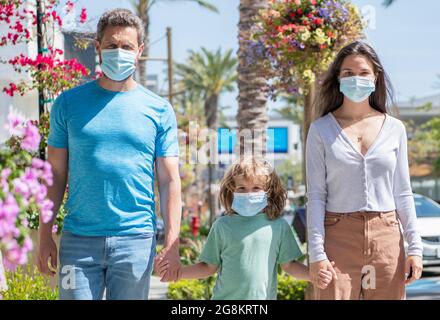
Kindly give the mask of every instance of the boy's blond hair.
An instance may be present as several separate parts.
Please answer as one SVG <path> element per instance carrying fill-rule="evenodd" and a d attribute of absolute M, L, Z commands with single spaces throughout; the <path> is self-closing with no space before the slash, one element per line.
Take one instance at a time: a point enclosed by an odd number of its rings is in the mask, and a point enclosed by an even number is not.
<path fill-rule="evenodd" d="M 243 158 L 229 168 L 223 178 L 220 187 L 220 201 L 229 215 L 234 213 L 234 210 L 231 208 L 233 199 L 233 195 L 235 188 L 234 178 L 240 176 L 246 178 L 251 178 L 257 176 L 266 176 L 265 191 L 267 192 L 268 202 L 267 207 L 263 210 L 270 220 L 280 217 L 285 206 L 287 197 L 287 193 L 274 169 L 267 160 L 251 157 L 249 158 Z"/>

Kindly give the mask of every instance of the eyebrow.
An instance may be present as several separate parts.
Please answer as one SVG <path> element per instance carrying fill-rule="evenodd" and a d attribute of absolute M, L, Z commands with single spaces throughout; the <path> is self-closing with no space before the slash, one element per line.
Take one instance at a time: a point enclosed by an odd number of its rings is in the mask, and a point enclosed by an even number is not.
<path fill-rule="evenodd" d="M 110 40 L 105 40 L 103 43 L 103 44 L 108 45 L 118 45 L 118 41 L 117 41 L 113 39 L 108 39 Z M 121 46 L 127 46 L 127 45 L 131 47 L 132 47 L 136 46 L 131 42 L 126 42 L 121 44 L 123 45 Z"/>
<path fill-rule="evenodd" d="M 340 70 L 343 71 L 350 71 L 354 70 L 348 67 L 345 68 Z M 361 71 L 371 71 L 371 70 L 366 68 L 362 68 Z"/>

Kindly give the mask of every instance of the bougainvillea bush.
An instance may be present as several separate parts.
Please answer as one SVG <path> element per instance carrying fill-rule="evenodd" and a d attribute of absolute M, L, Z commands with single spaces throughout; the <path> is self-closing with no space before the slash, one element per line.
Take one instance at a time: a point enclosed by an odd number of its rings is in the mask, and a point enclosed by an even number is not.
<path fill-rule="evenodd" d="M 338 51 L 345 45 L 352 41 L 362 38 L 363 22 L 357 7 L 346 0 L 269 0 L 269 6 L 261 11 L 252 30 L 248 45 L 248 63 L 255 65 L 261 70 L 270 81 L 270 88 L 271 92 L 303 93 L 309 86 L 315 82 L 316 77 L 326 70 Z"/>
<path fill-rule="evenodd" d="M 8 127 L 9 131 L 12 136 L 5 146 L 0 148 L 0 248 L 4 254 L 3 263 L 7 269 L 14 270 L 16 266 L 27 263 L 27 255 L 32 249 L 32 242 L 30 238 L 28 214 L 29 211 L 38 212 L 43 222 L 47 222 L 51 219 L 53 203 L 47 197 L 47 186 L 52 185 L 52 173 L 50 164 L 36 157 L 41 139 L 37 126 L 31 121 L 26 121 L 20 116 L 10 113 L 8 117 L 9 122 Z"/>
<path fill-rule="evenodd" d="M 3 254 L 3 263 L 7 269 L 14 270 L 17 266 L 27 263 L 28 255 L 33 246 L 29 230 L 38 228 L 40 216 L 43 223 L 51 220 L 53 203 L 47 198 L 47 187 L 52 184 L 52 175 L 49 163 L 36 156 L 45 149 L 49 127 L 48 107 L 61 92 L 77 85 L 90 71 L 74 59 L 64 59 L 62 48 L 55 48 L 55 30 L 60 30 L 63 24 L 63 14 L 71 13 L 75 4 L 68 0 L 62 8 L 59 0 L 40 0 L 40 12 L 35 6 L 28 6 L 25 0 L 0 0 L 0 23 L 5 26 L 5 34 L 0 34 L 0 46 L 13 46 L 37 41 L 37 23 L 41 26 L 41 42 L 42 46 L 35 56 L 27 56 L 18 52 L 16 56 L 6 60 L 0 59 L 0 63 L 10 65 L 16 72 L 25 74 L 24 80 L 9 83 L 0 93 L 13 97 L 17 94 L 24 95 L 35 88 L 44 94 L 43 112 L 37 121 L 27 121 L 23 118 L 12 113 L 8 117 L 11 137 L 4 145 L 0 146 L 0 249 Z M 78 24 L 84 24 L 87 19 L 86 9 L 82 8 L 77 19 Z M 60 229 L 63 217 L 63 208 L 61 208 L 54 227 L 54 232 Z"/>

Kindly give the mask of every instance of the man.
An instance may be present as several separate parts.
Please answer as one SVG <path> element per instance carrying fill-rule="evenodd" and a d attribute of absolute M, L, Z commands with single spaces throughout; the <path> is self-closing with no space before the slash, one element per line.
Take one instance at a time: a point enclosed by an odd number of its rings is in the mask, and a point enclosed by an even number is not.
<path fill-rule="evenodd" d="M 54 204 L 54 214 L 58 211 L 66 189 L 67 177 L 69 183 L 67 209 L 60 245 L 59 299 L 102 299 L 105 290 L 107 299 L 147 299 L 155 249 L 155 232 L 156 228 L 154 195 L 155 167 L 157 173 L 161 210 L 166 226 L 166 238 L 162 254 L 170 259 L 172 267 L 162 280 L 176 280 L 179 265 L 178 242 L 181 214 L 181 189 L 178 167 L 178 149 L 177 126 L 174 111 L 168 102 L 136 83 L 132 76 L 143 50 L 144 29 L 140 19 L 127 9 L 115 9 L 107 12 L 100 18 L 97 32 L 96 49 L 99 55 L 103 77 L 65 92 L 58 97 L 51 110 L 50 131 L 48 142 L 48 160 L 53 167 L 54 182 L 47 193 Z M 42 273 L 54 276 L 57 265 L 57 248 L 51 234 L 54 217 L 50 223 L 44 224 L 40 221 L 39 268 Z"/>

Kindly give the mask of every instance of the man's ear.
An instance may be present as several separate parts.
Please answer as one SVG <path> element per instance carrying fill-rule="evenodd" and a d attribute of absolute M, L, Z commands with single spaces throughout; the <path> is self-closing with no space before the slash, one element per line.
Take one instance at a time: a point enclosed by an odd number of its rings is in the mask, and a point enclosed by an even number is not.
<path fill-rule="evenodd" d="M 145 47 L 145 44 L 143 43 L 139 46 L 138 53 L 138 58 L 139 58 L 141 57 Z"/>
<path fill-rule="evenodd" d="M 100 43 L 99 41 L 95 39 L 94 42 L 96 54 L 97 54 L 99 59 L 99 63 L 102 63 L 101 55 L 100 52 L 101 54 L 100 49 L 101 51 Z"/>

